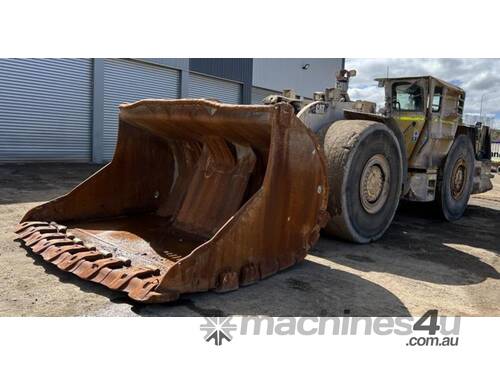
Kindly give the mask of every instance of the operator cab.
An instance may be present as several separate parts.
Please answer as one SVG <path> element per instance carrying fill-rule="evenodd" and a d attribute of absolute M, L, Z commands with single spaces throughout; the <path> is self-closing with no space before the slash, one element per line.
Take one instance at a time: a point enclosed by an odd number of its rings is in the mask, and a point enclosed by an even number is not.
<path fill-rule="evenodd" d="M 399 128 L 403 135 L 408 158 L 410 159 L 425 130 L 425 124 L 429 124 L 428 129 L 430 138 L 446 140 L 452 140 L 457 130 L 457 126 L 462 124 L 462 118 L 465 96 L 465 92 L 460 88 L 452 84 L 431 76 L 416 76 L 412 77 L 386 78 L 378 78 L 379 87 L 385 87 L 385 107 L 382 112 L 390 118 Z M 422 164 L 421 160 L 415 160 L 416 164 Z"/>
<path fill-rule="evenodd" d="M 391 113 L 404 112 L 426 112 L 430 110 L 435 113 L 440 111 L 443 100 L 443 96 L 450 95 L 457 98 L 456 103 L 456 109 L 463 109 L 465 93 L 461 88 L 452 84 L 432 76 L 414 76 L 412 77 L 384 78 L 378 78 L 374 79 L 378 82 L 379 87 L 384 87 L 386 95 L 386 105 L 385 109 Z M 461 116 L 463 111 L 459 111 Z M 432 97 L 432 101 L 428 100 Z"/>

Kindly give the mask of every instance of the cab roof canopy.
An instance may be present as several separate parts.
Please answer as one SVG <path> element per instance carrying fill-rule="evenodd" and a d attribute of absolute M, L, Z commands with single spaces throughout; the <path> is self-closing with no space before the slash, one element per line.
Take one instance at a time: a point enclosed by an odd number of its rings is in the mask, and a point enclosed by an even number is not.
<path fill-rule="evenodd" d="M 386 82 L 401 81 L 408 80 L 427 79 L 431 79 L 436 81 L 440 84 L 458 91 L 462 93 L 466 92 L 461 88 L 455 85 L 440 79 L 433 76 L 428 75 L 426 76 L 412 76 L 404 77 L 382 78 L 374 78 L 376 79 L 374 80 L 379 82 L 379 84 L 383 84 Z"/>

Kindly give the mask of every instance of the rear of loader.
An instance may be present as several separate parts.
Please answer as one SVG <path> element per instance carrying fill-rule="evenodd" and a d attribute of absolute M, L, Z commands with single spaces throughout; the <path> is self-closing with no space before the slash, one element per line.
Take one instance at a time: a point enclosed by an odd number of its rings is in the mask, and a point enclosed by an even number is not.
<path fill-rule="evenodd" d="M 25 246 L 59 268 L 113 289 L 126 292 L 132 299 L 143 302 L 161 302 L 176 300 L 180 294 L 210 290 L 227 291 L 258 281 L 296 263 L 304 258 L 308 250 L 318 239 L 320 230 L 327 222 L 327 181 L 324 157 L 314 136 L 294 114 L 291 106 L 283 103 L 272 106 L 249 106 L 227 105 L 204 100 L 144 100 L 120 106 L 118 143 L 112 162 L 65 195 L 29 210 L 15 231 Z"/>

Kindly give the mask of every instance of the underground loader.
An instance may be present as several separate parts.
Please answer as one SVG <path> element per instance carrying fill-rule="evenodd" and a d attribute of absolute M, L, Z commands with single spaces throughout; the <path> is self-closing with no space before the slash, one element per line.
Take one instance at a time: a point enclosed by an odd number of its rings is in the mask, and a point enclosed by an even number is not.
<path fill-rule="evenodd" d="M 131 299 L 147 303 L 173 301 L 184 293 L 212 290 L 223 292 L 254 283 L 302 260 L 319 237 L 321 227 L 329 234 L 354 242 L 365 243 L 380 238 L 391 223 L 400 199 L 434 203 L 446 220 L 455 220 L 463 216 L 470 194 L 491 190 L 487 127 L 471 128 L 461 124 L 465 93 L 459 88 L 433 77 L 380 78 L 380 86 L 385 87 L 386 105 L 382 114 L 375 113 L 375 104 L 364 101 L 351 101 L 347 92 L 349 79 L 356 72 L 343 70 L 337 74 L 336 87 L 314 94 L 314 102 L 305 105 L 292 91 L 266 98 L 263 105 L 228 105 L 209 100 L 144 100 L 120 106 L 118 143 L 112 162 L 65 195 L 27 211 L 15 231 L 25 247 L 60 269 L 127 294 Z"/>
<path fill-rule="evenodd" d="M 297 99 L 293 90 L 285 90 L 283 95 L 272 95 L 263 100 L 269 105 L 285 101 L 293 105 L 297 116 L 317 137 L 324 151 L 327 164 L 329 191 L 328 211 L 331 217 L 325 229 L 326 233 L 352 242 L 365 243 L 376 240 L 382 236 L 392 222 L 400 199 L 417 202 L 433 202 L 436 209 L 445 220 L 452 221 L 461 218 L 467 206 L 470 195 L 484 192 L 492 188 L 490 134 L 488 126 L 465 126 L 462 119 L 465 97 L 465 93 L 461 88 L 431 76 L 388 78 L 375 79 L 385 90 L 385 106 L 380 113 L 375 113 L 375 103 L 363 101 L 351 101 L 347 92 L 350 77 L 355 76 L 357 71 L 340 70 L 337 75 L 336 87 L 314 94 L 314 102 L 305 105 Z"/>

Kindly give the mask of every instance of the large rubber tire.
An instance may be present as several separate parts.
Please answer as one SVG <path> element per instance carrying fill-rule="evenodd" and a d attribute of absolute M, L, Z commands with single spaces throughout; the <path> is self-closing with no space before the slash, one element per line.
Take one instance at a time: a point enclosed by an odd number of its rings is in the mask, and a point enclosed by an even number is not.
<path fill-rule="evenodd" d="M 474 159 L 474 150 L 471 140 L 465 135 L 459 135 L 454 141 L 446 158 L 443 167 L 439 170 L 436 198 L 436 203 L 439 211 L 444 219 L 448 221 L 454 221 L 461 218 L 468 204 L 473 185 Z M 465 176 L 459 176 L 460 173 L 465 174 Z"/>
<path fill-rule="evenodd" d="M 324 149 L 328 167 L 329 193 L 328 210 L 332 218 L 325 228 L 326 233 L 352 242 L 365 243 L 379 239 L 391 224 L 398 206 L 402 187 L 402 155 L 398 141 L 391 130 L 382 123 L 364 120 L 342 120 L 334 123 L 329 129 L 325 138 Z M 379 206 L 375 211 L 367 199 L 367 185 L 367 170 L 377 172 L 376 186 L 381 187 L 374 190 L 380 195 L 368 195 L 375 198 L 374 203 Z M 368 176 L 373 176 L 370 171 Z M 376 164 L 378 159 L 380 165 Z"/>

